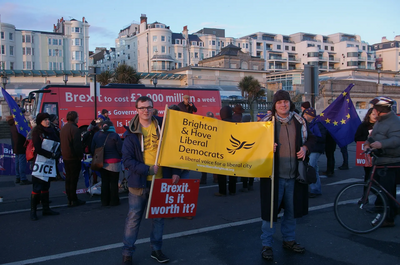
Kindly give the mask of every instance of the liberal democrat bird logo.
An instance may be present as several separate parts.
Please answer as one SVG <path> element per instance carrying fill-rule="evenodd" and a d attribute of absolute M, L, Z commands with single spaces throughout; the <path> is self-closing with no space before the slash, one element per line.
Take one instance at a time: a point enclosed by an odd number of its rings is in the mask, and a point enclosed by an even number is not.
<path fill-rule="evenodd" d="M 234 149 L 231 149 L 227 148 L 228 152 L 233 154 L 234 155 L 236 151 L 237 151 L 243 148 L 244 149 L 251 149 L 255 143 L 256 142 L 251 143 L 247 143 L 247 141 L 244 141 L 242 142 L 235 138 L 231 135 L 231 137 L 230 142 L 231 142 Z"/>

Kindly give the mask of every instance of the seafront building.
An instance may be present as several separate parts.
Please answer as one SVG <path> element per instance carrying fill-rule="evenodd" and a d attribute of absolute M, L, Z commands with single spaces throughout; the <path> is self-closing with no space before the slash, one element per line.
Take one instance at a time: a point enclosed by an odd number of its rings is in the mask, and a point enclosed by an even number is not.
<path fill-rule="evenodd" d="M 1 70 L 87 70 L 89 57 L 89 24 L 83 16 L 82 21 L 74 19 L 68 20 L 58 19 L 57 23 L 53 25 L 53 32 L 48 32 L 32 30 L 17 29 L 14 25 L 6 23 L 0 23 L 0 45 L 1 49 L 0 56 L 0 64 Z"/>

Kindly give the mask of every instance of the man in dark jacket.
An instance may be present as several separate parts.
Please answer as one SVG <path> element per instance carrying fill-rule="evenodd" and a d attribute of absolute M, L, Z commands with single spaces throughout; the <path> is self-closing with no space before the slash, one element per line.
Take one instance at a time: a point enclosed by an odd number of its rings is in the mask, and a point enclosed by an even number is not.
<path fill-rule="evenodd" d="M 129 123 L 129 132 L 125 134 L 122 150 L 122 159 L 124 167 L 128 170 L 129 174 L 128 180 L 129 194 L 129 211 L 126 219 L 123 240 L 123 264 L 132 264 L 132 256 L 135 250 L 135 243 L 137 239 L 141 220 L 147 204 L 153 175 L 158 179 L 163 175 L 162 169 L 155 165 L 156 156 L 160 138 L 160 127 L 162 123 L 162 118 L 153 116 L 153 102 L 151 98 L 143 96 L 137 99 L 136 106 L 138 113 Z M 152 227 L 150 239 L 152 250 L 151 257 L 161 263 L 168 262 L 170 259 L 161 252 L 164 218 L 152 218 Z M 175 185 L 179 180 L 179 175 L 172 173 L 172 180 Z"/>
<path fill-rule="evenodd" d="M 67 122 L 62 128 L 60 133 L 61 137 L 61 150 L 66 172 L 65 185 L 66 192 L 68 199 L 69 206 L 72 207 L 82 205 L 86 203 L 85 201 L 79 200 L 76 194 L 77 184 L 79 176 L 81 169 L 81 161 L 83 157 L 83 149 L 81 141 L 81 134 L 77 124 L 79 120 L 78 113 L 74 111 L 69 111 L 67 114 Z"/>
<path fill-rule="evenodd" d="M 8 116 L 7 121 L 10 126 L 11 135 L 11 139 L 13 151 L 15 155 L 15 163 L 16 179 L 16 183 L 20 183 L 20 185 L 23 185 L 32 184 L 32 182 L 28 180 L 25 173 L 27 164 L 26 157 L 26 149 L 24 146 L 26 139 L 23 135 L 19 133 L 16 127 L 15 122 L 13 116 Z"/>
<path fill-rule="evenodd" d="M 301 116 L 294 112 L 294 104 L 292 104 L 289 93 L 283 90 L 279 90 L 274 94 L 272 114 L 265 117 L 261 121 L 271 121 L 273 116 L 277 120 L 275 121 L 274 170 L 274 204 L 271 210 L 271 187 L 272 182 L 271 178 L 261 178 L 260 183 L 262 230 L 261 240 L 263 245 L 261 254 L 264 259 L 269 260 L 273 260 L 273 253 L 272 249 L 273 237 L 276 227 L 277 216 L 281 208 L 284 208 L 284 213 L 281 225 L 281 229 L 283 240 L 283 247 L 297 253 L 304 253 L 305 248 L 296 242 L 295 227 L 296 229 L 296 218 L 308 214 L 308 185 L 299 182 L 295 180 L 298 175 L 298 163 L 305 159 L 315 140 L 314 136 L 309 132 L 306 121 Z M 272 228 L 270 222 L 270 215 L 272 209 L 273 211 L 273 218 L 274 222 Z"/>
<path fill-rule="evenodd" d="M 181 110 L 181 111 L 185 112 L 190 113 L 192 114 L 197 112 L 197 108 L 195 106 L 193 102 L 190 102 L 190 96 L 188 95 L 184 95 L 183 98 L 183 102 L 180 102 L 178 105 L 178 106 Z"/>
<path fill-rule="evenodd" d="M 327 131 L 324 125 L 320 123 L 320 122 L 316 120 L 316 112 L 314 108 L 309 108 L 304 111 L 303 116 L 309 124 L 309 128 L 311 132 L 316 138 L 316 143 L 309 151 L 310 155 L 309 156 L 309 164 L 315 168 L 316 172 L 317 182 L 310 185 L 310 190 L 309 197 L 314 198 L 322 194 L 321 189 L 321 183 L 319 175 L 319 170 L 318 163 L 319 157 L 323 154 L 325 149 L 326 135 Z"/>

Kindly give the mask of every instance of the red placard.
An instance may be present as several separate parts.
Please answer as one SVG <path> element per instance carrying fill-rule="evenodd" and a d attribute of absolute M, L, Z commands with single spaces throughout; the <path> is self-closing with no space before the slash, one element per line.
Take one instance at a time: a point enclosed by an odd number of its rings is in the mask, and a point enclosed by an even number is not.
<path fill-rule="evenodd" d="M 183 179 L 179 180 L 178 184 L 172 184 L 172 179 L 156 179 L 153 184 L 153 188 L 150 200 L 147 218 L 161 218 L 178 217 L 195 216 L 196 214 L 197 205 L 200 181 L 197 179 Z"/>
<path fill-rule="evenodd" d="M 358 141 L 356 146 L 356 166 L 371 167 L 372 165 L 372 161 L 370 155 L 364 154 L 362 153 L 365 151 L 364 148 L 364 141 Z"/>

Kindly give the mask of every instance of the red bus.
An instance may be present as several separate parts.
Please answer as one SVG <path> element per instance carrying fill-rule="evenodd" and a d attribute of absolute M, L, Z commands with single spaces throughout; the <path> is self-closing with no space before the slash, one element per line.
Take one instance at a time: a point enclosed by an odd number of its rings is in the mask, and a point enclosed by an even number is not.
<path fill-rule="evenodd" d="M 118 134 L 122 135 L 125 131 L 124 125 L 128 125 L 130 120 L 137 114 L 135 104 L 137 99 L 141 96 L 147 96 L 153 99 L 154 106 L 158 111 L 160 116 L 163 116 L 166 104 L 170 105 L 177 104 L 183 101 L 183 95 L 190 95 L 190 101 L 194 103 L 198 110 L 196 114 L 205 116 L 210 111 L 214 113 L 215 117 L 219 118 L 219 112 L 221 108 L 220 94 L 218 89 L 203 89 L 160 87 L 147 87 L 143 85 L 117 84 L 111 84 L 109 85 L 100 87 L 100 95 L 97 95 L 96 110 L 94 96 L 90 96 L 90 86 L 50 85 L 46 86 L 39 90 L 33 91 L 29 94 L 27 101 L 31 103 L 33 98 L 35 100 L 32 114 L 36 116 L 40 112 L 46 112 L 50 114 L 54 114 L 59 117 L 60 127 L 66 120 L 66 116 L 68 112 L 73 110 L 78 112 L 79 116 L 78 126 L 83 130 L 100 114 L 102 109 L 107 109 L 109 113 L 109 118 L 113 122 Z"/>

